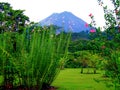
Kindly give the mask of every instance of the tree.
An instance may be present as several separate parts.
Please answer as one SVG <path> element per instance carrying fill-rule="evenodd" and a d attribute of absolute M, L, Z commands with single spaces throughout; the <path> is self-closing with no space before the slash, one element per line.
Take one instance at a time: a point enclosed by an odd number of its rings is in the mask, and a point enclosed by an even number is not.
<path fill-rule="evenodd" d="M 91 54 L 90 59 L 90 67 L 94 68 L 93 69 L 94 74 L 96 74 L 96 70 L 99 66 L 100 65 L 101 67 L 101 62 L 103 61 L 102 57 L 101 57 L 97 54 Z"/>
<path fill-rule="evenodd" d="M 81 64 L 81 73 L 85 72 L 83 70 L 83 68 L 87 67 L 88 68 L 88 72 L 86 73 L 89 73 L 90 60 L 90 56 L 91 56 L 89 51 L 82 51 L 78 52 L 79 56 L 77 58 L 77 59 Z"/>
<path fill-rule="evenodd" d="M 27 23 L 29 20 L 29 18 L 25 15 L 23 14 L 24 10 L 13 10 L 9 3 L 0 2 L 0 33 L 7 32 L 5 31 L 14 32 L 19 32 L 20 33 L 24 31 L 24 28 Z"/>
<path fill-rule="evenodd" d="M 23 32 L 24 32 L 26 24 L 29 20 L 29 18 L 25 15 L 23 14 L 24 10 L 13 10 L 13 9 L 10 5 L 9 3 L 0 2 L 0 41 L 1 39 L 0 44 L 0 50 L 2 50 L 1 55 L 3 56 L 1 57 L 0 58 L 0 59 L 2 63 L 2 70 L 1 74 L 2 73 L 4 77 L 4 82 L 5 88 L 10 88 L 8 87 L 12 88 L 13 86 L 13 82 L 15 78 L 16 71 L 14 65 L 12 61 L 16 58 L 15 57 L 19 56 L 18 52 L 19 52 L 18 48 L 19 48 L 17 40 L 17 35 Z"/>
<path fill-rule="evenodd" d="M 120 29 L 120 0 L 111 0 L 112 4 L 113 4 L 114 8 L 113 10 L 108 9 L 108 7 L 106 6 L 104 6 L 104 4 L 103 0 L 98 0 L 99 4 L 100 5 L 102 6 L 104 11 L 104 16 L 106 21 L 105 32 L 104 30 L 106 39 L 105 41 L 104 50 L 104 54 L 103 54 L 104 56 L 107 60 L 107 62 L 105 66 L 106 72 L 106 76 L 109 76 L 113 81 L 115 85 L 115 90 L 116 88 L 116 83 L 119 84 L 120 84 L 120 71 L 119 73 L 120 67 L 119 68 L 120 63 L 119 61 L 120 53 L 119 55 L 120 47 L 119 41 L 120 39 L 119 40 L 120 35 L 120 31 L 119 33 Z"/>

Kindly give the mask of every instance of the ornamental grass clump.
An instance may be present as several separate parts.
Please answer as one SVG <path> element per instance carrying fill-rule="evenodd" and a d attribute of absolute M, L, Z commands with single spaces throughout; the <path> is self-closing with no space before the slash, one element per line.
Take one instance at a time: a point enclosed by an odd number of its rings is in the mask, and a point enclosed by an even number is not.
<path fill-rule="evenodd" d="M 36 90 L 41 90 L 44 86 L 49 85 L 50 85 L 55 78 L 59 71 L 60 62 L 61 58 L 66 58 L 67 56 L 67 50 L 69 42 L 70 36 L 70 34 L 64 34 L 62 31 L 60 34 L 56 35 L 56 31 L 52 28 L 54 27 L 47 28 L 45 27 L 40 30 L 37 29 L 39 28 L 34 28 L 34 31 L 27 31 L 28 29 L 23 32 L 25 33 L 20 34 L 16 32 L 6 32 L 2 34 L 0 34 L 0 57 L 1 63 L 0 61 L 1 68 L 0 66 L 1 77 L 2 75 L 4 79 L 1 86 L 4 86 L 1 88 L 8 89 L 12 89 L 10 90 L 21 88 L 26 88 Z"/>

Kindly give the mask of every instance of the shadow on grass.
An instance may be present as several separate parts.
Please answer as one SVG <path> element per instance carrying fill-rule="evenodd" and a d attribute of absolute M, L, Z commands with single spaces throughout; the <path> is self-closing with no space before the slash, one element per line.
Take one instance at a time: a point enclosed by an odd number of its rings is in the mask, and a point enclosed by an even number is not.
<path fill-rule="evenodd" d="M 90 73 L 87 72 L 82 73 L 80 74 L 101 74 L 97 72 L 98 73 L 88 72 Z"/>
<path fill-rule="evenodd" d="M 39 87 L 37 86 L 25 87 L 27 86 L 22 85 L 15 87 L 13 87 L 9 85 L 7 86 L 0 86 L 0 90 L 39 90 Z M 58 88 L 59 87 L 50 86 L 46 85 L 44 86 L 43 86 L 41 90 L 57 90 Z"/>
<path fill-rule="evenodd" d="M 113 83 L 112 82 L 109 78 L 105 77 L 104 79 L 103 77 L 100 79 L 93 78 L 94 81 L 98 83 L 104 83 L 108 89 L 109 88 L 114 87 Z M 119 90 L 120 90 L 120 89 L 119 88 Z"/>

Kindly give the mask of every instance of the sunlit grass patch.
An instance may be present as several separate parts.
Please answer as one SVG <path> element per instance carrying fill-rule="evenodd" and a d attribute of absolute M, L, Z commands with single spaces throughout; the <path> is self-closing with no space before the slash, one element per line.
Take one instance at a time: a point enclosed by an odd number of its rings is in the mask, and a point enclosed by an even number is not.
<path fill-rule="evenodd" d="M 80 73 L 80 69 L 66 69 L 62 70 L 56 79 L 52 84 L 52 85 L 58 87 L 59 89 L 57 90 L 114 90 L 113 86 L 110 81 L 109 79 L 105 78 L 102 77 L 102 74 L 103 72 L 99 70 L 98 73 L 99 74 L 82 74 Z M 87 71 L 87 69 L 84 70 Z"/>

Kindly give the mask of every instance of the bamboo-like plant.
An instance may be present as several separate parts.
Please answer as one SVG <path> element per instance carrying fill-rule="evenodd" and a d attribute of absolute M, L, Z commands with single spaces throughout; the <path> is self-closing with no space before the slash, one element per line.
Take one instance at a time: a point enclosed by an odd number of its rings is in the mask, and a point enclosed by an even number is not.
<path fill-rule="evenodd" d="M 34 32 L 29 31 L 29 32 L 25 30 L 26 31 L 22 34 L 17 33 L 13 32 L 5 32 L 5 33 L 0 35 L 0 51 L 2 54 L 1 56 L 0 54 L 0 58 L 2 62 L 2 66 L 1 69 L 3 66 L 2 73 L 3 71 L 2 76 L 4 76 L 4 81 L 6 84 L 8 88 L 19 87 L 17 86 L 22 86 L 26 87 L 30 89 L 32 87 L 37 86 L 37 90 L 40 90 L 43 86 L 44 85 L 50 85 L 55 78 L 59 71 L 59 65 L 61 58 L 66 58 L 67 56 L 67 50 L 69 42 L 70 36 L 70 34 L 63 35 L 65 34 L 62 32 L 58 35 L 56 35 L 56 33 L 53 27 L 47 28 L 43 27 L 42 30 L 38 30 L 38 28 L 34 28 Z M 9 72 L 10 73 L 5 73 L 5 72 Z M 8 80 L 8 82 L 5 81 Z M 29 39 L 28 37 L 29 35 Z"/>

